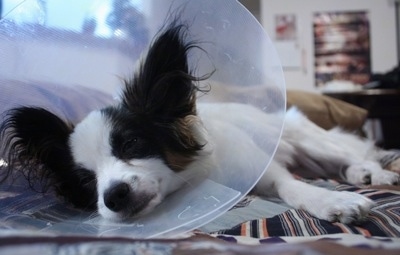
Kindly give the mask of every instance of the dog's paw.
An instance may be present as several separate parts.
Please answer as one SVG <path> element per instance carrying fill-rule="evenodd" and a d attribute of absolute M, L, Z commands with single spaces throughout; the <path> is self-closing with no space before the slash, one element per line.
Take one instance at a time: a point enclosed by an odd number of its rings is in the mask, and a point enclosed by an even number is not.
<path fill-rule="evenodd" d="M 364 221 L 370 210 L 374 205 L 373 201 L 362 195 L 352 192 L 347 192 L 331 191 L 329 195 L 322 203 L 317 203 L 319 204 L 318 208 L 319 208 L 315 214 L 318 218 L 326 220 L 332 222 L 338 221 L 346 224 L 354 222 Z"/>
<path fill-rule="evenodd" d="M 348 167 L 346 171 L 346 180 L 350 183 L 358 185 L 361 184 L 370 185 L 368 184 L 377 185 L 387 184 L 392 185 L 399 185 L 400 175 L 394 172 L 382 169 L 377 163 L 373 162 L 364 162 L 360 164 L 355 164 Z"/>
<path fill-rule="evenodd" d="M 400 157 L 396 159 L 390 163 L 386 166 L 386 169 L 400 174 Z"/>

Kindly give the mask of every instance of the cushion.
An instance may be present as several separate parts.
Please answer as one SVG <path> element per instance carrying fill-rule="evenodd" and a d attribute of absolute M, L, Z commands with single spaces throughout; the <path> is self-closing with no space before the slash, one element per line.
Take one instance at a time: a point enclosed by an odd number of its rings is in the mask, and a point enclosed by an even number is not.
<path fill-rule="evenodd" d="M 44 108 L 52 112 L 62 118 L 68 120 L 73 123 L 76 123 L 83 119 L 90 111 L 102 108 L 107 105 L 113 103 L 113 99 L 111 95 L 106 94 L 98 90 L 77 85 L 71 86 L 63 86 L 44 82 L 22 81 L 0 79 L 0 121 L 4 117 L 7 111 L 12 108 L 20 106 L 31 106 Z"/>
<path fill-rule="evenodd" d="M 308 118 L 319 126 L 325 129 L 330 129 L 336 126 L 339 126 L 347 130 L 359 130 L 363 125 L 367 117 L 368 112 L 366 110 L 354 105 L 347 103 L 343 101 L 319 94 L 304 91 L 292 90 L 287 90 L 287 107 L 295 106 L 301 110 Z"/>

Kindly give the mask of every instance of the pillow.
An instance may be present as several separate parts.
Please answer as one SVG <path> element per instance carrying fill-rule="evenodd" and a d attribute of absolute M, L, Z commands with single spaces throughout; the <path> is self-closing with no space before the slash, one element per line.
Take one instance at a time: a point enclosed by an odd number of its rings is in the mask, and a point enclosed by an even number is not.
<path fill-rule="evenodd" d="M 339 126 L 347 130 L 353 131 L 358 130 L 363 126 L 368 114 L 366 110 L 354 105 L 347 103 L 343 101 L 319 94 L 302 91 L 288 90 L 287 93 L 287 107 L 295 106 L 301 110 L 308 118 L 319 126 L 325 129 L 330 129 L 336 126 Z"/>
<path fill-rule="evenodd" d="M 107 105 L 111 104 L 113 101 L 112 96 L 104 93 L 98 90 L 80 86 L 66 86 L 58 85 L 42 82 L 27 82 L 12 80 L 0 80 L 0 122 L 6 112 L 6 111 L 12 108 L 20 106 L 28 106 L 41 107 L 46 109 L 63 119 L 68 120 L 75 124 L 84 118 L 90 111 L 102 108 Z"/>

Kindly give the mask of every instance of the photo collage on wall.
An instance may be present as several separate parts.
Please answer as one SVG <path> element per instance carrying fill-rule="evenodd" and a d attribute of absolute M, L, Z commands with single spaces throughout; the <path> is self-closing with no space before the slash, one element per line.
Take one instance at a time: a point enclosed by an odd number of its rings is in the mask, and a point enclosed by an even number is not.
<path fill-rule="evenodd" d="M 364 11 L 359 11 L 355 12 L 329 12 L 315 13 L 313 19 L 313 25 L 315 57 L 315 79 L 317 88 L 325 86 L 327 82 L 334 80 L 345 80 L 357 84 L 363 85 L 369 81 L 371 70 L 370 43 L 370 32 L 368 12 Z"/>

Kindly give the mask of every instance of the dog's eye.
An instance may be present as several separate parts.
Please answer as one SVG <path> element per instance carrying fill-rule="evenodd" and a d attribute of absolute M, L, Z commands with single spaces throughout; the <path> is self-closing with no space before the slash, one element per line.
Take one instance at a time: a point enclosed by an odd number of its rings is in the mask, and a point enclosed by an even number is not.
<path fill-rule="evenodd" d="M 125 154 L 129 152 L 131 150 L 138 144 L 139 139 L 138 137 L 134 137 L 134 138 L 129 139 L 123 144 L 122 149 L 122 153 Z"/>
<path fill-rule="evenodd" d="M 140 136 L 134 135 L 127 135 L 115 137 L 111 140 L 112 152 L 113 155 L 120 159 L 129 160 L 136 158 L 146 158 L 150 156 L 153 156 L 157 154 L 155 147 L 148 138 Z"/>
<path fill-rule="evenodd" d="M 145 139 L 141 137 L 130 137 L 125 140 L 120 148 L 120 150 L 119 157 L 123 159 L 142 158 L 146 157 L 149 155 L 150 151 L 149 145 L 146 139 Z"/>

